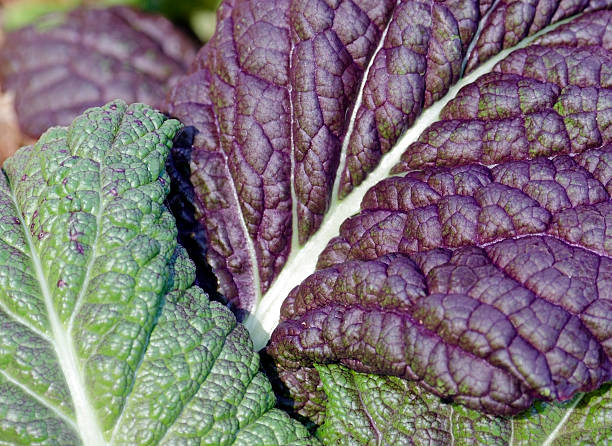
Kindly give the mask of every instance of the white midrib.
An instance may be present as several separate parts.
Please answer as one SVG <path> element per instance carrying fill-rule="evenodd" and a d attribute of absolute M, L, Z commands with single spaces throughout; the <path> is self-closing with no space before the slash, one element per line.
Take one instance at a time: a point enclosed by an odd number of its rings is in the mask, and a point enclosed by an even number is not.
<path fill-rule="evenodd" d="M 542 446 L 548 446 L 552 445 L 552 443 L 557 437 L 571 415 L 574 411 L 577 406 L 583 398 L 585 394 L 580 394 L 580 396 L 576 398 L 572 405 L 566 409 L 565 413 L 563 417 L 559 422 L 553 431 L 547 436 L 545 441 L 542 444 Z"/>
<path fill-rule="evenodd" d="M 338 235 L 340 226 L 347 218 L 359 212 L 361 202 L 366 192 L 382 179 L 388 177 L 392 168 L 400 161 L 401 156 L 409 145 L 416 141 L 423 131 L 433 123 L 439 120 L 439 113 L 448 102 L 455 97 L 460 89 L 473 82 L 482 75 L 490 72 L 495 65 L 514 51 L 525 47 L 540 36 L 575 18 L 575 15 L 556 23 L 523 40 L 515 46 L 501 51 L 451 87 L 445 96 L 438 100 L 423 112 L 410 129 L 403 134 L 391 150 L 383 156 L 377 168 L 373 170 L 359 186 L 355 187 L 345 199 L 339 201 L 334 194 L 330 208 L 317 232 L 299 250 L 293 250 L 281 272 L 264 295 L 254 312 L 248 315 L 244 323 L 252 336 L 255 352 L 265 346 L 272 332 L 278 325 L 281 305 L 292 289 L 314 272 L 319 255 L 333 237 Z M 362 91 L 366 83 L 362 83 Z M 351 136 L 347 132 L 346 139 Z M 358 98 L 363 94 L 359 91 Z M 349 129 L 354 125 L 350 122 Z M 355 108 L 360 106 L 356 103 Z M 372 59 L 377 55 L 373 54 Z M 354 120 L 354 115 L 350 118 Z"/>
<path fill-rule="evenodd" d="M 453 428 L 454 419 L 453 421 L 454 415 L 454 410 L 452 405 L 450 405 L 449 418 L 449 425 L 450 445 L 448 446 L 455 446 L 455 440 Z"/>
<path fill-rule="evenodd" d="M 272 332 L 278 326 L 281 305 L 292 289 L 298 285 L 315 271 L 319 255 L 331 239 L 339 234 L 340 225 L 349 217 L 359 212 L 361 202 L 366 192 L 382 179 L 390 176 L 390 171 L 400 160 L 407 147 L 418 139 L 422 132 L 433 123 L 439 120 L 439 113 L 446 104 L 455 97 L 460 89 L 473 82 L 482 75 L 491 72 L 492 68 L 512 52 L 527 46 L 538 37 L 578 17 L 572 16 L 547 27 L 533 35 L 524 39 L 516 46 L 503 50 L 463 78 L 450 88 L 446 95 L 427 108 L 407 131 L 401 136 L 392 149 L 383 156 L 379 164 L 359 186 L 355 187 L 345 199 L 339 201 L 334 195 L 330 208 L 317 232 L 299 250 L 293 250 L 281 272 L 264 295 L 254 312 L 248 315 L 244 322 L 252 337 L 255 351 L 262 349 L 266 344 Z M 360 89 L 365 88 L 363 82 Z M 349 138 L 348 133 L 345 138 Z"/>
<path fill-rule="evenodd" d="M 78 433 L 86 446 L 106 446 L 97 418 L 86 394 L 84 381 L 80 372 L 73 342 L 60 320 L 54 306 L 47 280 L 45 276 L 39 256 L 35 249 L 30 232 L 27 227 L 14 193 L 11 188 L 11 197 L 20 219 L 30 254 L 31 259 L 43 296 L 51 329 L 52 336 L 51 343 L 55 349 L 59 363 L 72 398 L 77 421 Z"/>
<path fill-rule="evenodd" d="M 337 200 L 339 194 L 342 177 L 346 164 L 347 153 L 350 142 L 350 137 L 353 132 L 357 114 L 358 111 L 362 102 L 363 94 L 369 75 L 369 73 L 377 55 L 383 47 L 387 35 L 393 18 L 393 13 L 388 21 L 388 22 L 381 35 L 378 46 L 375 49 L 363 74 L 362 80 L 354 105 L 352 109 L 348 127 L 342 143 L 339 164 L 332 189 L 332 202 L 329 207 L 332 208 Z M 399 4 L 398 0 L 395 7 Z"/>
<path fill-rule="evenodd" d="M 293 124 L 294 116 L 294 108 L 292 94 L 292 85 L 289 81 L 287 91 L 288 91 L 290 118 L 290 149 L 291 151 L 290 156 L 291 164 L 290 183 L 292 215 L 292 236 L 290 248 L 292 253 L 294 249 L 299 249 L 299 241 L 298 208 L 298 198 L 295 184 L 296 172 L 296 162 L 294 152 L 295 147 L 294 144 L 294 128 Z M 294 52 L 295 47 L 292 43 L 289 55 L 289 72 L 291 72 Z M 261 289 L 257 289 L 259 293 L 258 300 L 261 296 Z"/>

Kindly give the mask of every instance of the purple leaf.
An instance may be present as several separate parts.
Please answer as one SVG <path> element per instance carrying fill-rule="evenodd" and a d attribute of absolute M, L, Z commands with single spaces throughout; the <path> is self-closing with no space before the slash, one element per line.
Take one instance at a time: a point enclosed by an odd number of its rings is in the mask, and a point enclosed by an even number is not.
<path fill-rule="evenodd" d="M 464 63 L 485 58 L 480 39 L 496 26 L 492 18 L 501 7 L 513 21 L 530 9 L 523 4 L 407 1 L 376 3 L 378 9 L 356 2 L 260 2 L 226 1 L 219 10 L 217 32 L 169 98 L 172 113 L 201 131 L 195 138 L 192 167 L 198 213 L 210 239 L 209 258 L 219 279 L 221 292 L 241 311 L 258 347 L 262 347 L 282 314 L 268 349 L 300 413 L 320 423 L 325 400 L 314 365 L 337 362 L 361 372 L 393 375 L 412 380 L 436 394 L 491 413 L 512 415 L 530 406 L 534 399 L 567 400 L 577 392 L 591 391 L 612 378 L 607 279 L 610 270 L 606 221 L 610 206 L 607 154 L 612 151 L 611 11 L 588 12 L 559 24 L 572 13 L 610 7 L 604 2 L 539 2 L 525 27 L 500 48 L 507 48 L 461 78 Z"/>
<path fill-rule="evenodd" d="M 359 371 L 388 374 L 419 381 L 438 396 L 451 396 L 470 407 L 496 413 L 513 414 L 530 406 L 534 398 L 566 400 L 578 391 L 590 391 L 611 378 L 610 322 L 606 315 L 612 305 L 608 283 L 612 270 L 612 245 L 606 242 L 606 216 L 612 214 L 606 171 L 595 169 L 612 155 L 612 143 L 574 158 L 566 156 L 503 163 L 491 168 L 476 164 L 452 168 L 434 168 L 384 180 L 368 191 L 362 203 L 362 211 L 342 224 L 339 236 L 333 239 L 319 258 L 318 271 L 295 289 L 283 303 L 280 323 L 268 349 L 286 375 L 302 371 L 304 363 L 341 362 Z"/>
<path fill-rule="evenodd" d="M 162 106 L 169 86 L 177 76 L 184 74 L 195 53 L 192 41 L 164 17 L 140 12 L 123 6 L 102 9 L 77 9 L 71 12 L 50 14 L 32 25 L 7 34 L 0 55 L 0 76 L 4 88 L 15 92 L 15 105 L 20 126 L 29 135 L 37 137 L 50 126 L 69 124 L 76 116 L 89 107 L 98 106 L 117 98 L 130 102 L 143 102 L 158 108 Z"/>

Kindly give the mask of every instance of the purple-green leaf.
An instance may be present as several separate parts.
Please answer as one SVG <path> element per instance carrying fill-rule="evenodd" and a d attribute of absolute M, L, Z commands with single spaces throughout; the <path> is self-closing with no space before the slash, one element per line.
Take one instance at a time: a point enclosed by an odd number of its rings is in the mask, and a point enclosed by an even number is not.
<path fill-rule="evenodd" d="M 611 214 L 608 160 L 612 147 L 612 15 L 609 2 L 538 2 L 530 19 L 493 55 L 484 50 L 500 15 L 508 28 L 531 8 L 526 2 L 422 2 L 416 1 L 372 2 L 253 2 L 236 0 L 221 5 L 216 35 L 199 54 L 190 74 L 175 87 L 169 104 L 173 114 L 199 129 L 192 158 L 192 174 L 198 211 L 211 243 L 208 256 L 219 279 L 220 291 L 244 313 L 257 347 L 262 347 L 281 317 L 268 349 L 301 414 L 320 421 L 325 402 L 315 365 L 336 362 L 361 372 L 387 374 L 412 380 L 433 393 L 490 413 L 513 414 L 528 408 L 535 399 L 568 400 L 611 379 L 612 291 L 607 288 L 612 269 L 607 220 Z M 462 67 L 470 60 L 488 60 L 485 64 L 469 63 L 470 74 L 462 77 Z"/>

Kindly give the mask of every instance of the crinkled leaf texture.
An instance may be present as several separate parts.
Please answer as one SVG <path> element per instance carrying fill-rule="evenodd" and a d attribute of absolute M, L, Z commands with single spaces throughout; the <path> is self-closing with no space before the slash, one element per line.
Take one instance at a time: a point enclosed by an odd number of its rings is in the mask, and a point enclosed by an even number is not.
<path fill-rule="evenodd" d="M 317 365 L 323 388 L 329 397 L 325 422 L 317 431 L 317 436 L 324 444 L 345 445 L 405 445 L 438 444 L 461 446 L 482 446 L 584 445 L 605 444 L 612 436 L 609 414 L 612 409 L 612 394 L 609 383 L 588 395 L 581 394 L 566 402 L 556 404 L 537 402 L 530 410 L 519 416 L 508 418 L 491 416 L 456 404 L 446 404 L 412 382 L 395 377 L 359 373 L 338 364 Z"/>
<path fill-rule="evenodd" d="M 162 105 L 169 86 L 177 76 L 184 74 L 195 54 L 194 44 L 184 33 L 162 16 L 144 13 L 127 7 L 117 6 L 108 8 L 80 8 L 67 13 L 54 13 L 40 19 L 34 24 L 7 34 L 0 55 L 0 74 L 3 89 L 15 92 L 15 106 L 21 130 L 34 137 L 38 137 L 49 127 L 56 125 L 67 125 L 86 108 L 102 105 L 111 100 L 119 98 L 128 102 L 142 102 L 158 108 Z"/>
<path fill-rule="evenodd" d="M 209 256 L 225 296 L 245 313 L 257 347 L 262 347 L 281 316 L 268 348 L 299 413 L 321 423 L 326 399 L 315 364 L 340 363 L 356 371 L 402 377 L 437 395 L 488 413 L 507 415 L 522 412 L 538 400 L 568 400 L 578 393 L 592 391 L 612 378 L 612 240 L 608 227 L 611 216 L 612 88 L 612 3 L 603 1 L 460 1 L 262 1 L 234 0 L 220 6 L 216 35 L 200 52 L 190 74 L 177 85 L 171 96 L 171 112 L 199 129 L 192 158 L 192 176 L 200 212 L 210 240 Z M 472 73 L 460 79 L 464 64 Z"/>
<path fill-rule="evenodd" d="M 68 127 L 58 127 L 48 130 L 34 146 L 23 148 L 5 163 L 5 175 L 0 176 L 0 328 L 2 343 L 0 354 L 0 437 L 3 444 L 107 445 L 122 444 L 311 444 L 303 427 L 275 408 L 270 384 L 261 372 L 247 332 L 224 306 L 210 301 L 200 288 L 191 286 L 195 276 L 194 266 L 176 241 L 176 224 L 163 203 L 169 188 L 169 179 L 163 165 L 179 123 L 142 104 L 127 105 L 117 100 L 102 107 L 89 109 Z"/>

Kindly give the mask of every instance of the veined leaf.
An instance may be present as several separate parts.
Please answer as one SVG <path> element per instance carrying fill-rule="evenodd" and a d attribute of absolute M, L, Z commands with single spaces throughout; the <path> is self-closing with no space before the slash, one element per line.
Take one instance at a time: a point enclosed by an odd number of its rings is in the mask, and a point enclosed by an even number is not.
<path fill-rule="evenodd" d="M 259 349 L 276 326 L 268 349 L 301 414 L 321 423 L 325 399 L 314 364 L 340 363 L 356 371 L 402 377 L 437 395 L 488 413 L 511 416 L 529 408 L 535 400 L 566 401 L 578 393 L 590 392 L 612 378 L 612 325 L 610 321 L 612 268 L 609 231 L 610 197 L 609 153 L 612 148 L 612 15 L 609 2 L 523 1 L 470 2 L 404 1 L 359 1 L 327 2 L 234 0 L 220 6 L 216 35 L 199 54 L 190 74 L 172 91 L 171 111 L 199 129 L 192 158 L 192 174 L 198 208 L 210 240 L 209 256 L 223 293 L 242 313 Z"/>
<path fill-rule="evenodd" d="M 273 407 L 276 401 L 266 377 L 259 372 L 259 357 L 253 352 L 249 335 L 224 306 L 210 301 L 200 288 L 193 287 L 195 268 L 176 241 L 176 225 L 163 203 L 169 189 L 169 178 L 163 167 L 179 123 L 140 103 L 128 106 L 118 100 L 100 108 L 89 109 L 68 128 L 59 127 L 48 130 L 34 146 L 23 148 L 7 161 L 0 182 L 0 329 L 3 341 L 0 351 L 0 442 L 4 444 L 108 445 L 121 444 L 311 444 L 304 428 Z"/>
<path fill-rule="evenodd" d="M 395 377 L 359 373 L 339 365 L 331 364 L 326 366 L 317 365 L 323 388 L 328 397 L 327 414 L 324 424 L 317 430 L 317 436 L 324 444 L 345 445 L 390 445 L 394 444 L 411 445 L 438 444 L 457 446 L 479 445 L 488 446 L 577 445 L 604 444 L 612 439 L 612 428 L 610 413 L 612 402 L 609 383 L 589 394 L 580 394 L 565 403 L 550 403 L 538 402 L 524 414 L 509 418 L 491 416 L 456 404 L 444 403 L 414 383 Z"/>

